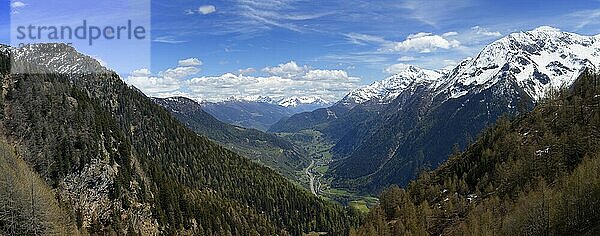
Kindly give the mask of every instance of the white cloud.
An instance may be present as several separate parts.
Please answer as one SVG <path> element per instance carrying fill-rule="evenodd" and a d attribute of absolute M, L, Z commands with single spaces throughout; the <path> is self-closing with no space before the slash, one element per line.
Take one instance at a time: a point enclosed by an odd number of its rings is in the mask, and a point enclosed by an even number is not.
<path fill-rule="evenodd" d="M 455 48 L 460 46 L 460 42 L 454 39 L 447 39 L 443 37 L 438 35 L 434 35 L 430 33 L 420 32 L 421 33 L 413 34 L 409 35 L 405 41 L 399 42 L 394 42 L 386 45 L 382 50 L 387 51 L 413 51 L 421 53 L 428 53 L 434 51 L 438 49 L 448 49 Z"/>
<path fill-rule="evenodd" d="M 454 36 L 458 35 L 458 32 L 452 31 L 451 32 L 447 32 L 441 35 L 444 37 L 447 37 Z"/>
<path fill-rule="evenodd" d="M 141 68 L 143 69 L 134 70 L 131 74 L 131 76 L 136 77 L 147 77 L 151 75 L 151 74 L 150 70 L 146 68 Z"/>
<path fill-rule="evenodd" d="M 471 7 L 472 5 L 476 4 L 476 1 L 468 0 L 441 1 L 429 0 L 406 0 L 401 3 L 401 8 L 408 10 L 406 17 L 416 20 L 428 25 L 437 27 L 438 22 L 440 22 L 456 16 L 456 12 L 465 8 Z"/>
<path fill-rule="evenodd" d="M 187 15 L 193 15 L 197 14 L 206 15 L 211 14 L 217 11 L 216 7 L 213 5 L 203 5 L 195 9 L 188 9 L 184 10 L 184 14 Z"/>
<path fill-rule="evenodd" d="M 271 75 L 277 76 L 288 77 L 295 77 L 301 74 L 307 73 L 306 72 L 310 69 L 306 66 L 298 66 L 296 62 L 294 61 L 290 61 L 290 62 L 273 67 L 267 67 L 263 69 L 263 71 Z"/>
<path fill-rule="evenodd" d="M 475 34 L 487 36 L 494 37 L 499 37 L 503 35 L 500 32 L 496 31 L 490 31 L 489 29 L 478 26 L 475 26 L 471 28 L 475 33 Z"/>
<path fill-rule="evenodd" d="M 354 53 L 334 54 L 330 54 L 319 57 L 317 60 L 320 61 L 332 62 L 352 65 L 357 64 L 367 65 L 374 66 L 379 66 L 387 61 L 389 59 L 380 53 L 382 52 L 369 52 L 367 53 Z"/>
<path fill-rule="evenodd" d="M 159 72 L 157 76 L 153 76 L 150 70 L 146 68 L 135 70 L 125 79 L 125 82 L 136 87 L 149 95 L 162 97 L 167 94 L 172 94 L 182 88 L 183 80 L 192 76 L 200 72 L 201 68 L 195 67 L 203 64 L 198 58 L 190 58 L 178 61 L 178 67 L 173 68 L 169 68 L 163 71 Z"/>
<path fill-rule="evenodd" d="M 14 9 L 17 8 L 21 8 L 27 6 L 25 5 L 28 5 L 23 2 L 19 1 L 15 1 L 11 3 L 11 7 Z"/>
<path fill-rule="evenodd" d="M 200 72 L 200 68 L 186 66 L 182 67 L 170 68 L 158 74 L 160 75 L 160 76 L 168 78 L 181 79 L 194 75 Z"/>
<path fill-rule="evenodd" d="M 159 36 L 154 39 L 153 42 L 165 43 L 172 44 L 178 44 L 185 43 L 188 41 L 180 40 L 179 40 L 172 36 Z"/>
<path fill-rule="evenodd" d="M 399 64 L 395 64 L 391 65 L 384 69 L 385 72 L 391 74 L 396 74 L 406 70 L 410 67 L 411 67 L 411 65 L 402 63 L 397 63 Z"/>
<path fill-rule="evenodd" d="M 411 56 L 403 56 L 399 58 L 398 61 L 402 62 L 413 61 L 417 59 Z"/>
<path fill-rule="evenodd" d="M 148 94 L 160 93 L 176 91 L 180 88 L 180 81 L 172 78 L 156 77 L 128 77 L 127 82 L 132 85 Z"/>
<path fill-rule="evenodd" d="M 13 15 L 19 14 L 20 12 L 19 8 L 20 9 L 23 8 L 28 5 L 21 1 L 13 1 L 15 2 L 11 2 L 10 7 L 11 5 L 11 12 L 9 12 Z"/>
<path fill-rule="evenodd" d="M 221 33 L 241 33 L 247 35 L 254 34 L 278 28 L 297 32 L 318 31 L 320 32 L 322 28 L 313 27 L 308 21 L 335 14 L 331 11 L 324 11 L 320 8 L 311 7 L 305 8 L 306 1 L 300 0 L 232 0 L 236 3 L 226 12 L 236 15 L 229 20 L 223 22 Z"/>
<path fill-rule="evenodd" d="M 244 69 L 239 69 L 238 72 L 240 74 L 252 74 L 256 72 L 256 69 L 252 68 L 248 68 Z"/>
<path fill-rule="evenodd" d="M 357 78 L 355 78 L 349 77 L 346 71 L 340 70 L 311 70 L 302 77 L 302 78 L 310 81 L 319 81 L 324 82 L 329 81 L 333 82 L 340 81 L 349 81 Z"/>
<path fill-rule="evenodd" d="M 270 76 L 258 77 L 241 75 L 237 75 L 229 73 L 219 76 L 193 78 L 186 83 L 187 88 L 200 100 L 219 101 L 232 97 L 266 96 L 277 99 L 294 96 L 317 96 L 328 101 L 336 101 L 350 91 L 358 87 L 360 83 L 360 78 L 348 76 L 345 71 L 337 70 L 312 70 L 295 78 L 287 78 L 279 76 Z"/>
<path fill-rule="evenodd" d="M 579 29 L 590 26 L 596 26 L 599 24 L 600 20 L 600 9 L 588 9 L 586 10 L 582 10 L 571 13 L 566 16 L 565 21 L 566 22 L 575 26 L 575 29 L 579 30 Z"/>
<path fill-rule="evenodd" d="M 210 14 L 216 12 L 216 7 L 212 5 L 203 5 L 205 6 L 201 6 L 198 8 L 198 12 L 204 15 Z"/>
<path fill-rule="evenodd" d="M 336 101 L 352 90 L 360 86 L 360 78 L 349 76 L 345 70 L 331 70 L 311 69 L 307 66 L 301 66 L 292 61 L 273 67 L 266 67 L 266 71 L 272 72 L 267 76 L 249 76 L 243 74 L 257 71 L 252 68 L 243 69 L 239 70 L 240 74 L 227 73 L 219 76 L 201 76 L 187 79 L 189 75 L 200 70 L 194 67 L 178 67 L 161 72 L 156 76 L 151 76 L 149 69 L 142 69 L 132 72 L 125 81 L 141 90 L 150 96 L 166 97 L 171 95 L 176 96 L 185 96 L 193 99 L 207 101 L 222 101 L 231 97 L 266 96 L 277 99 L 293 96 L 317 96 L 328 101 Z"/>
<path fill-rule="evenodd" d="M 349 42 L 353 44 L 361 45 L 365 45 L 370 43 L 381 44 L 387 43 L 388 41 L 384 39 L 385 38 L 379 36 L 371 35 L 356 33 L 348 33 L 350 34 L 345 34 L 346 37 Z"/>
<path fill-rule="evenodd" d="M 189 59 L 180 60 L 178 63 L 178 65 L 184 67 L 196 66 L 200 66 L 204 63 L 197 58 L 187 58 Z"/>
<path fill-rule="evenodd" d="M 444 60 L 443 61 L 444 65 L 447 66 L 454 66 L 458 64 L 458 62 L 454 60 L 448 59 Z"/>
<path fill-rule="evenodd" d="M 146 93 L 151 94 L 163 93 L 168 92 L 172 92 L 177 90 L 181 87 L 178 79 L 170 77 L 161 77 L 151 76 L 150 70 L 146 68 L 135 70 L 124 80 L 129 84 L 132 85 Z"/>
<path fill-rule="evenodd" d="M 183 79 L 187 78 L 200 72 L 199 68 L 188 66 L 182 66 L 174 68 L 170 68 L 164 71 L 159 72 L 157 76 L 153 76 L 149 69 L 145 68 L 134 70 L 125 80 L 126 83 L 134 86 L 151 96 L 158 96 L 162 97 L 166 94 L 173 94 L 181 91 L 177 91 L 182 88 L 183 83 Z"/>

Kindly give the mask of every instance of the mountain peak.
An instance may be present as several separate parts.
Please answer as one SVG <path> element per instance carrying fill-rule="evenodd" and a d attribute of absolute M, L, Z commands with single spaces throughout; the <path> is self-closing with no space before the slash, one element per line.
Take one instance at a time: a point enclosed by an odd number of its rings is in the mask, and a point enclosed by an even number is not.
<path fill-rule="evenodd" d="M 436 71 L 424 69 L 411 65 L 403 70 L 381 81 L 377 81 L 365 87 L 354 90 L 342 101 L 345 103 L 357 103 L 361 104 L 370 101 L 375 100 L 381 103 L 386 103 L 394 99 L 402 92 L 413 85 L 426 84 L 431 84 L 444 75 L 444 71 Z"/>
<path fill-rule="evenodd" d="M 295 96 L 291 96 L 293 97 L 285 98 L 283 99 L 278 102 L 278 105 L 285 107 L 297 107 L 301 105 L 325 105 L 329 104 L 328 102 L 317 96 L 305 96 L 301 97 Z"/>
<path fill-rule="evenodd" d="M 41 43 L 39 44 L 28 44 L 18 48 L 10 48 L 14 61 L 17 61 L 21 64 L 27 63 L 37 65 L 37 68 L 21 68 L 19 64 L 12 65 L 13 73 L 29 73 L 46 74 L 50 73 L 55 74 L 96 74 L 113 73 L 105 67 L 95 58 L 80 53 L 72 46 L 62 43 Z"/>
<path fill-rule="evenodd" d="M 536 100 L 542 99 L 549 88 L 556 88 L 571 84 L 579 75 L 584 68 L 600 65 L 600 40 L 594 36 L 584 36 L 573 33 L 563 32 L 556 28 L 548 26 L 542 26 L 530 31 L 514 33 L 498 40 L 487 46 L 474 58 L 458 65 L 449 75 L 442 79 L 444 85 L 438 87 L 438 93 L 449 93 L 450 97 L 462 96 L 473 91 L 480 91 L 492 86 L 502 79 L 512 78 L 529 95 Z"/>

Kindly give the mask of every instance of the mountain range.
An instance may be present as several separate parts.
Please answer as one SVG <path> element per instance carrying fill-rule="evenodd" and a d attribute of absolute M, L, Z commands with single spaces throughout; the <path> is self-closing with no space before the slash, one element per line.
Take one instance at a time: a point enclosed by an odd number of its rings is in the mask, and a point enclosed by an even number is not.
<path fill-rule="evenodd" d="M 251 96 L 242 98 L 233 98 L 220 102 L 201 102 L 203 110 L 215 117 L 219 120 L 226 123 L 265 131 L 272 125 L 282 119 L 298 113 L 307 112 L 332 105 L 330 103 L 318 97 L 300 97 L 294 96 L 277 100 L 268 97 L 260 96 Z"/>
<path fill-rule="evenodd" d="M 570 86 L 586 68 L 596 68 L 600 63 L 600 36 L 584 36 L 566 32 L 547 26 L 543 26 L 530 31 L 513 33 L 490 44 L 474 57 L 463 60 L 455 68 L 435 71 L 411 67 L 384 80 L 353 91 L 333 106 L 306 113 L 297 114 L 275 124 L 270 128 L 270 132 L 295 132 L 310 130 L 321 132 L 333 146 L 334 159 L 326 176 L 334 179 L 333 185 L 366 193 L 377 193 L 383 188 L 391 184 L 405 185 L 424 169 L 437 167 L 455 150 L 460 150 L 477 137 L 484 128 L 495 123 L 498 118 L 506 115 L 511 116 L 530 109 L 553 89 Z"/>

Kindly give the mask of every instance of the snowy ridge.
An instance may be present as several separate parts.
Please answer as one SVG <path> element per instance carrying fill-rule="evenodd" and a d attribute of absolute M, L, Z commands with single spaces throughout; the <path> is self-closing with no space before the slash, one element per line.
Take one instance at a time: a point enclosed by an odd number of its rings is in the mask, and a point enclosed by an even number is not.
<path fill-rule="evenodd" d="M 200 101 L 199 103 L 203 106 L 207 106 L 221 104 L 221 105 L 234 104 L 243 104 L 247 105 L 256 106 L 271 107 L 272 110 L 275 106 L 276 107 L 287 110 L 293 114 L 302 112 L 311 111 L 321 108 L 327 107 L 334 104 L 325 100 L 318 96 L 294 96 L 282 98 L 277 100 L 268 96 L 254 95 L 250 95 L 252 96 L 238 97 L 233 96 L 223 101 L 218 102 Z"/>
<path fill-rule="evenodd" d="M 267 103 L 272 104 L 276 102 L 271 98 L 267 96 L 255 95 L 250 95 L 252 96 L 240 97 L 230 97 L 226 100 L 223 102 L 250 102 L 263 103 Z"/>
<path fill-rule="evenodd" d="M 343 100 L 344 103 L 351 103 L 362 104 L 369 101 L 376 101 L 380 103 L 387 103 L 396 98 L 397 96 L 408 88 L 415 85 L 429 85 L 436 81 L 444 75 L 444 71 L 436 71 L 423 69 L 413 66 L 409 66 L 406 70 L 380 81 L 375 82 L 365 87 L 357 89 L 349 93 Z"/>
<path fill-rule="evenodd" d="M 45 43 L 41 44 L 29 44 L 19 48 L 11 48 L 12 62 L 18 62 L 19 64 L 13 63 L 12 73 L 44 73 L 67 74 L 81 74 L 104 73 L 110 73 L 113 72 L 103 66 L 96 59 L 78 52 L 71 46 L 65 44 L 51 43 Z M 22 67 L 19 65 L 24 63 L 36 65 L 40 66 L 36 68 Z"/>
<path fill-rule="evenodd" d="M 331 103 L 326 101 L 318 96 L 294 96 L 283 98 L 279 100 L 276 100 L 272 98 L 267 96 L 255 95 L 240 97 L 231 97 L 223 102 L 242 102 L 261 103 L 265 103 L 277 105 L 288 108 L 291 108 L 306 105 L 317 105 L 321 106 L 330 105 Z"/>
<path fill-rule="evenodd" d="M 292 96 L 294 97 L 285 98 L 279 101 L 277 104 L 284 107 L 297 107 L 303 105 L 327 105 L 330 103 L 317 96 L 308 96 L 302 97 Z"/>
<path fill-rule="evenodd" d="M 494 85 L 502 79 L 511 78 L 533 99 L 538 100 L 544 97 L 546 92 L 551 88 L 557 88 L 571 85 L 585 68 L 596 68 L 600 63 L 600 39 L 596 36 L 583 36 L 572 33 L 562 32 L 558 29 L 547 26 L 543 26 L 530 31 L 511 34 L 488 45 L 474 58 L 463 61 L 450 73 L 435 84 L 436 95 L 444 93 L 450 98 L 455 98 L 486 89 Z"/>
<path fill-rule="evenodd" d="M 596 69 L 600 64 L 600 35 L 586 36 L 565 32 L 549 26 L 542 26 L 530 31 L 513 33 L 492 43 L 484 48 L 476 57 L 465 59 L 452 69 L 435 71 L 423 69 L 412 66 L 402 72 L 362 88 L 357 89 L 351 92 L 341 101 L 345 104 L 360 104 L 370 101 L 376 101 L 380 103 L 387 103 L 394 99 L 405 90 L 416 85 L 426 85 L 433 96 L 443 96 L 443 100 L 458 98 L 471 93 L 477 93 L 493 86 L 502 80 L 513 79 L 533 100 L 538 100 L 544 97 L 551 88 L 558 88 L 571 85 L 586 68 Z"/>

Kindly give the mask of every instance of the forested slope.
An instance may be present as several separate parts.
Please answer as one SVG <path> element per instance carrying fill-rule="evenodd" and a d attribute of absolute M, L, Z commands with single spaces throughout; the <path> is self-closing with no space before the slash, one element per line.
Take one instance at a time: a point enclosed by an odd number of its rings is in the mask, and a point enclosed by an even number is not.
<path fill-rule="evenodd" d="M 241 155 L 271 168 L 276 171 L 293 180 L 298 180 L 305 174 L 301 171 L 306 168 L 310 162 L 307 152 L 302 148 L 273 134 L 264 132 L 254 129 L 241 127 L 223 123 L 204 111 L 200 105 L 196 102 L 187 98 L 179 97 L 171 98 L 152 98 L 152 100 L 169 111 L 178 120 L 196 133 L 200 134 Z"/>
<path fill-rule="evenodd" d="M 8 49 L 4 47 L 0 56 L 0 73 L 3 79 L 3 119 L 1 130 L 8 143 L 16 147 L 16 152 L 52 189 L 60 206 L 82 232 L 104 234 L 174 234 L 227 235 L 231 234 L 266 235 L 299 235 L 304 232 L 319 231 L 342 234 L 352 225 L 357 224 L 357 217 L 342 207 L 320 200 L 269 169 L 240 156 L 194 133 L 137 90 L 130 88 L 113 72 L 102 68 L 99 63 L 67 46 L 54 44 L 27 45 L 24 49 Z M 34 73 L 11 74 L 9 53 L 13 53 L 16 68 Z M 94 68 L 97 73 L 78 72 L 77 68 Z M 9 224 L 0 218 L 0 225 Z M 52 231 L 44 231 L 39 234 L 46 234 Z M 68 73 L 59 70 L 67 68 Z"/>
<path fill-rule="evenodd" d="M 531 112 L 512 120 L 502 119 L 482 134 L 480 138 L 463 153 L 457 151 L 446 163 L 433 171 L 424 173 L 416 180 L 411 182 L 406 190 L 393 185 L 381 194 L 381 204 L 372 210 L 363 226 L 352 233 L 358 235 L 401 235 L 405 234 L 424 235 L 576 235 L 597 233 L 600 221 L 600 154 L 600 79 L 598 75 L 586 71 L 571 88 L 552 93 Z"/>

